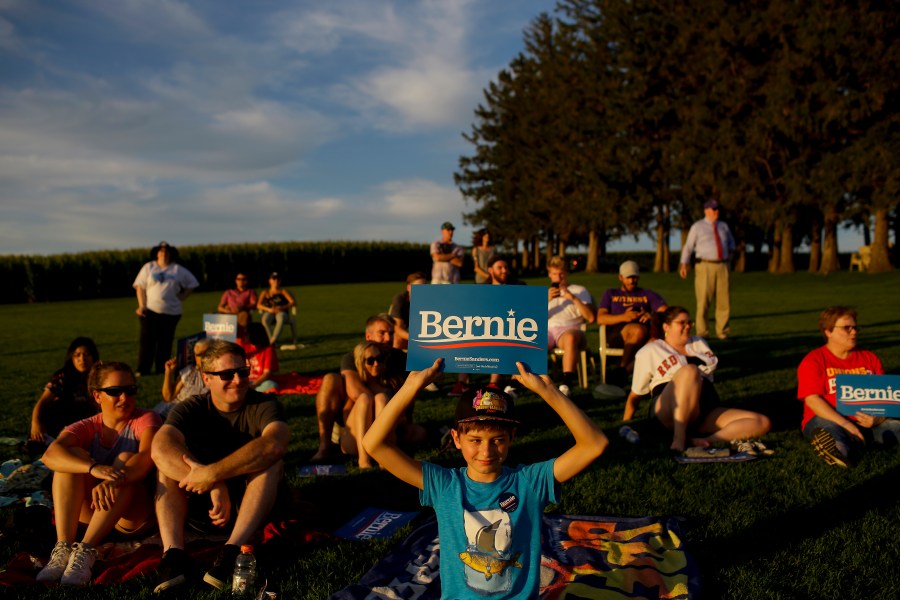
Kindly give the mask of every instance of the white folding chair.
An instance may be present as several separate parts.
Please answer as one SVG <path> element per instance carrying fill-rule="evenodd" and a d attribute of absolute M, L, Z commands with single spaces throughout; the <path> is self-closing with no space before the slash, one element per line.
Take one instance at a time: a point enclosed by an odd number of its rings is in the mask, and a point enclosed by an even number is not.
<path fill-rule="evenodd" d="M 599 327 L 599 357 L 601 369 L 601 381 L 604 385 L 606 382 L 606 375 L 607 369 L 606 360 L 607 356 L 621 357 L 624 353 L 624 348 L 612 348 L 608 346 L 606 335 L 606 325 L 601 324 Z"/>
<path fill-rule="evenodd" d="M 580 359 L 576 364 L 577 373 L 579 384 L 582 388 L 587 389 L 589 384 L 588 381 L 588 353 L 586 349 L 583 349 L 580 354 Z M 550 351 L 550 357 L 552 362 L 556 365 L 557 359 L 561 360 L 565 353 L 564 350 L 557 347 Z M 587 324 L 581 324 L 581 331 L 586 332 Z"/>

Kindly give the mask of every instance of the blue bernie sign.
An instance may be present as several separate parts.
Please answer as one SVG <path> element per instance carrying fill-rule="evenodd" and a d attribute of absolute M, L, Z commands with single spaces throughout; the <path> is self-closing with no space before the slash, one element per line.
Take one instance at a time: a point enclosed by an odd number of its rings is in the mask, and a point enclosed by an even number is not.
<path fill-rule="evenodd" d="M 203 314 L 203 328 L 207 337 L 221 339 L 227 341 L 236 342 L 237 338 L 237 315 L 231 314 Z"/>
<path fill-rule="evenodd" d="M 519 373 L 514 362 L 522 361 L 532 373 L 543 374 L 547 372 L 547 287 L 460 284 L 456 285 L 419 285 L 411 287 L 411 299 L 407 369 L 413 371 L 430 367 L 438 357 L 444 358 L 444 371 L 450 373 L 511 374 Z"/>
<path fill-rule="evenodd" d="M 837 409 L 839 413 L 846 415 L 852 415 L 860 412 L 878 417 L 885 417 L 900 418 L 900 375 L 867 375 L 837 374 L 836 379 L 836 387 Z"/>

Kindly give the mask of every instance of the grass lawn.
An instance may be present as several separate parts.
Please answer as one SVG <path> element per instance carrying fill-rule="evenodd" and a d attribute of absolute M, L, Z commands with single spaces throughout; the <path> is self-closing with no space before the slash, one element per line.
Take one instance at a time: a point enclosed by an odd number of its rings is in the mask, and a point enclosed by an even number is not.
<path fill-rule="evenodd" d="M 896 535 L 900 504 L 895 484 L 900 478 L 900 450 L 872 450 L 854 470 L 831 468 L 813 454 L 799 432 L 800 403 L 794 400 L 796 367 L 805 353 L 823 343 L 815 325 L 820 310 L 830 304 L 851 304 L 859 309 L 862 346 L 878 353 L 888 373 L 900 373 L 900 320 L 895 309 L 900 292 L 900 274 L 872 276 L 842 272 L 824 278 L 803 273 L 778 277 L 762 273 L 734 274 L 732 340 L 710 342 L 720 359 L 716 385 L 724 402 L 764 412 L 773 419 L 774 429 L 763 441 L 777 452 L 773 457 L 739 464 L 679 465 L 666 452 L 669 440 L 654 434 L 643 403 L 634 426 L 643 436 L 642 444 L 633 447 L 617 436 L 623 406 L 582 395 L 576 400 L 610 437 L 611 446 L 592 468 L 564 486 L 562 503 L 551 508 L 554 512 L 619 516 L 674 515 L 686 519 L 686 547 L 700 565 L 704 598 L 894 598 L 900 551 Z M 66 346 L 77 334 L 94 337 L 103 358 L 136 362 L 138 327 L 133 298 L 0 307 L 0 374 L 2 378 L 0 436 L 25 436 L 31 409 L 49 375 L 61 365 Z M 282 370 L 318 374 L 336 370 L 341 355 L 360 340 L 366 316 L 386 310 L 400 283 L 292 287 L 299 303 L 298 324 L 303 350 L 279 353 Z M 315 525 L 330 532 L 367 506 L 410 510 L 418 507 L 416 491 L 383 472 L 351 473 L 345 477 L 302 479 L 295 474 L 317 447 L 313 396 L 283 396 L 293 434 L 287 465 L 290 482 L 316 508 Z M 322 598 L 358 579 L 400 538 L 391 541 L 318 544 L 298 554 L 288 567 L 260 568 L 284 598 Z M 528 423 L 511 452 L 510 463 L 533 462 L 564 451 L 571 439 L 559 420 L 536 396 L 522 396 L 519 404 Z M 26 598 L 151 598 L 152 581 L 144 579 L 119 585 L 41 593 L 36 588 L 6 592 Z M 445 395 L 450 385 L 445 381 L 441 392 L 422 396 L 416 407 L 416 419 L 434 432 L 449 421 L 455 401 Z M 670 303 L 694 308 L 692 277 L 685 282 L 673 274 L 647 274 L 641 284 L 662 293 Z M 197 293 L 187 300 L 177 336 L 198 331 L 202 313 L 215 309 L 220 292 Z M 574 281 L 587 286 L 596 298 L 616 283 L 612 275 L 575 274 Z M 159 400 L 160 375 L 140 379 L 139 405 L 151 407 Z M 419 451 L 418 458 L 458 463 L 458 456 L 438 456 L 436 444 Z M 191 595 L 200 598 L 223 597 L 197 586 Z M 17 549 L 15 541 L 0 550 L 0 559 L 6 559 Z M 12 446 L 0 447 L 2 459 L 18 456 Z M 592 347 L 597 343 L 596 327 L 588 333 Z M 529 284 L 544 285 L 545 279 L 532 279 Z"/>

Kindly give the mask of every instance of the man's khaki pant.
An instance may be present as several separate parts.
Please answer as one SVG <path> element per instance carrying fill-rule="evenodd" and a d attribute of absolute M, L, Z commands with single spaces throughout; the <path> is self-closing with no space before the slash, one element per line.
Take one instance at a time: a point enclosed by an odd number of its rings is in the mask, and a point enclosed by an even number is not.
<path fill-rule="evenodd" d="M 695 265 L 695 289 L 697 305 L 696 316 L 697 335 L 701 337 L 708 337 L 709 331 L 707 321 L 707 312 L 714 296 L 716 301 L 715 319 L 716 323 L 716 333 L 719 338 L 727 337 L 729 330 L 730 304 L 730 283 L 728 262 L 716 263 L 700 261 Z"/>

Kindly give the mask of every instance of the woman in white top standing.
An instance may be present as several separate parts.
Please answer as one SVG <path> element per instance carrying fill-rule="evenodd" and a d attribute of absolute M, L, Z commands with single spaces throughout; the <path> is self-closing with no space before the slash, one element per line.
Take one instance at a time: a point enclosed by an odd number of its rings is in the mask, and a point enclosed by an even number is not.
<path fill-rule="evenodd" d="M 140 339 L 137 375 L 148 374 L 154 365 L 156 374 L 164 374 L 165 364 L 171 355 L 175 331 L 182 312 L 182 302 L 200 284 L 189 270 L 177 263 L 178 253 L 176 248 L 162 241 L 151 250 L 151 261 L 144 264 L 134 282 L 138 304 L 136 312 L 140 319 Z"/>
<path fill-rule="evenodd" d="M 654 316 L 659 320 L 663 337 L 651 340 L 637 353 L 631 391 L 627 399 L 623 419 L 630 420 L 634 415 L 640 398 L 650 394 L 650 415 L 656 417 L 665 427 L 673 432 L 671 450 L 684 451 L 687 446 L 708 447 L 714 442 L 761 436 L 770 430 L 771 424 L 765 415 L 741 409 L 721 407 L 718 395 L 713 385 L 713 374 L 719 361 L 704 339 L 690 334 L 693 323 L 687 310 L 678 306 L 673 306 Z M 699 436 L 688 439 L 689 433 Z"/>

